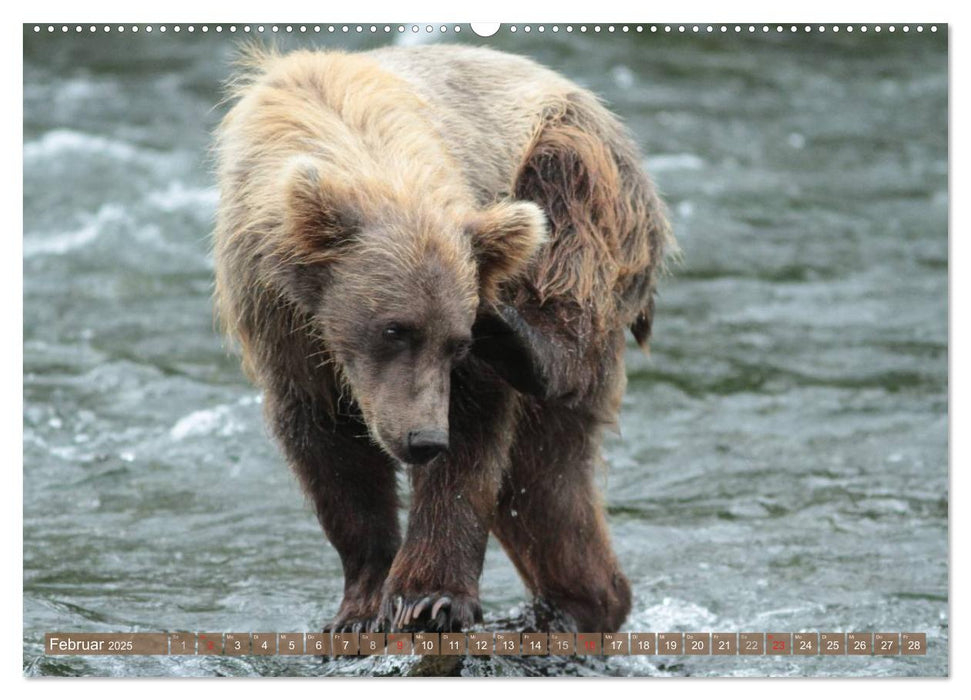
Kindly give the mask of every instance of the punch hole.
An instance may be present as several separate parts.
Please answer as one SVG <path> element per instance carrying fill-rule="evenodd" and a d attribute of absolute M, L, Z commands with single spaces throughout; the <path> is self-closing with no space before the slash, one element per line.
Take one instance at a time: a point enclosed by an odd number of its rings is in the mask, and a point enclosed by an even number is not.
<path fill-rule="evenodd" d="M 471 23 L 470 27 L 473 33 L 481 37 L 489 37 L 497 33 L 501 26 L 499 23 Z"/>

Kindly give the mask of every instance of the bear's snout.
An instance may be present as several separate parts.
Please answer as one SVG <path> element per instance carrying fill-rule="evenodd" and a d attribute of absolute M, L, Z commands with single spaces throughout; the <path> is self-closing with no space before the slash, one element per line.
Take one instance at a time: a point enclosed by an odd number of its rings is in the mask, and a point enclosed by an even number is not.
<path fill-rule="evenodd" d="M 449 436 L 447 431 L 440 429 L 421 429 L 409 431 L 407 438 L 407 463 L 417 465 L 423 465 L 449 449 Z"/>

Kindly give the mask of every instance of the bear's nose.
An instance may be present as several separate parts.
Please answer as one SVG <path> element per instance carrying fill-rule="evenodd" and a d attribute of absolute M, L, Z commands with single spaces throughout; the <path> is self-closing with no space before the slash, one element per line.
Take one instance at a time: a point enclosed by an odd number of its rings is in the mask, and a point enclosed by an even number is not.
<path fill-rule="evenodd" d="M 407 441 L 409 463 L 419 465 L 427 463 L 440 454 L 448 450 L 449 444 L 448 432 L 440 429 L 409 430 Z"/>

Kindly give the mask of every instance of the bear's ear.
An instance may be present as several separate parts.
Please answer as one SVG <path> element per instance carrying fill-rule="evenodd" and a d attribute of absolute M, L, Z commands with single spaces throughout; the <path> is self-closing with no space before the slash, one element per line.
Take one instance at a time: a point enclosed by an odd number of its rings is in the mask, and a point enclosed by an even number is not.
<path fill-rule="evenodd" d="M 355 205 L 356 199 L 353 189 L 338 177 L 327 177 L 320 165 L 309 158 L 301 157 L 292 161 L 284 176 L 284 245 L 298 262 L 304 264 L 320 264 L 328 262 L 335 258 L 339 247 L 350 240 L 362 224 Z"/>
<path fill-rule="evenodd" d="M 503 282 L 521 273 L 547 239 L 547 226 L 545 214 L 535 203 L 523 201 L 517 201 L 497 204 L 477 214 L 468 227 L 474 257 L 478 266 L 479 275 L 480 297 L 484 299 L 494 299 L 498 286 Z"/>

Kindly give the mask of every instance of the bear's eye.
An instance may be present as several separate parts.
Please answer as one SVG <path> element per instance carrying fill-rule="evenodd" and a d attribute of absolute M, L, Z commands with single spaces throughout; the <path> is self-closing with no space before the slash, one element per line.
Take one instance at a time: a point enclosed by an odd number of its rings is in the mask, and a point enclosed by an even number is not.
<path fill-rule="evenodd" d="M 410 334 L 410 330 L 402 325 L 396 323 L 392 323 L 384 327 L 382 331 L 382 336 L 384 340 L 393 343 L 401 343 L 406 342 Z"/>

